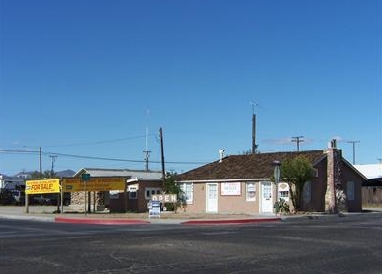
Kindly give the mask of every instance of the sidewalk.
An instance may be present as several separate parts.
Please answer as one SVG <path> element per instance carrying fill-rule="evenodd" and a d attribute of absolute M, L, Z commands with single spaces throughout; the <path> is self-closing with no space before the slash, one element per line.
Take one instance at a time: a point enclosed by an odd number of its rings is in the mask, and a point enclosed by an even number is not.
<path fill-rule="evenodd" d="M 106 212 L 90 213 L 89 214 L 68 212 L 69 208 L 64 206 L 64 212 L 61 214 L 54 213 L 58 207 L 52 206 L 29 206 L 29 213 L 25 213 L 25 208 L 21 206 L 0 206 L 0 218 L 24 220 L 30 220 L 61 223 L 86 224 L 119 225 L 142 225 L 157 224 L 180 225 L 224 225 L 245 224 L 269 222 L 278 222 L 285 221 L 290 222 L 304 220 L 326 218 L 331 218 L 364 214 L 377 213 L 382 214 L 382 208 L 364 208 L 363 212 L 331 214 L 321 212 L 290 215 L 284 215 L 280 217 L 273 214 L 256 214 L 252 215 L 246 214 L 211 214 L 180 212 L 176 213 L 172 212 L 161 212 L 160 218 L 149 218 L 148 213 L 110 213 Z"/>
<path fill-rule="evenodd" d="M 160 218 L 156 217 L 149 218 L 148 213 L 87 213 L 66 213 L 67 208 L 65 206 L 62 214 L 54 213 L 58 207 L 52 206 L 29 206 L 29 213 L 25 213 L 25 207 L 9 206 L 0 206 L 0 218 L 43 221 L 47 222 L 66 223 L 89 224 L 118 225 L 147 224 L 170 224 L 193 225 L 207 225 L 230 224 L 242 224 L 266 222 L 280 222 L 281 218 L 274 215 L 264 215 L 260 214 L 256 215 L 242 214 L 196 214 L 184 212 L 175 213 L 171 212 L 161 212 Z"/>

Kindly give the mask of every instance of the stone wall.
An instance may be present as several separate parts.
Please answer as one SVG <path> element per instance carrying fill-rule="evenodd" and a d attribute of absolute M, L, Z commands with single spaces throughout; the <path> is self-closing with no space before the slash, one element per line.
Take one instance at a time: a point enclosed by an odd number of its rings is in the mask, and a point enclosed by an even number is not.
<path fill-rule="evenodd" d="M 86 207 L 88 211 L 94 211 L 94 207 L 98 210 L 100 208 L 105 208 L 105 196 L 103 192 L 87 192 L 86 195 L 86 201 L 87 205 Z M 79 192 L 72 192 L 71 195 L 71 203 L 69 207 L 69 210 L 74 211 L 85 211 L 85 207 L 84 200 L 85 193 L 86 192 L 83 191 Z"/>

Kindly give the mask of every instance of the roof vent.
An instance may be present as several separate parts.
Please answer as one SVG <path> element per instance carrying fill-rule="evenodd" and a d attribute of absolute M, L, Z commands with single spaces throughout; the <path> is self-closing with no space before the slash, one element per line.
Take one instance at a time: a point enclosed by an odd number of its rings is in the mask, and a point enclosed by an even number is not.
<path fill-rule="evenodd" d="M 224 149 L 220 149 L 219 152 L 220 159 L 219 162 L 221 163 L 224 157 L 224 154 L 225 150 Z"/>

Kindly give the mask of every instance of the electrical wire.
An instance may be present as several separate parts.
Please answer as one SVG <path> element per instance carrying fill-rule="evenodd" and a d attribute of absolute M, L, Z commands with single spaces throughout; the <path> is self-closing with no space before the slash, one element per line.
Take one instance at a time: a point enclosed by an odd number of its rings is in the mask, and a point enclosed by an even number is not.
<path fill-rule="evenodd" d="M 44 146 L 45 147 L 52 147 L 50 148 L 57 147 L 70 147 L 77 146 L 96 145 L 109 143 L 113 143 L 122 142 L 130 140 L 142 138 L 146 138 L 146 135 L 140 135 L 138 136 L 130 137 L 115 139 L 98 141 L 94 142 L 79 143 L 75 143 L 71 144 L 60 145 Z M 150 134 L 147 136 L 154 136 L 154 134 Z"/>
<path fill-rule="evenodd" d="M 98 160 L 107 161 L 124 162 L 139 163 L 143 163 L 147 161 L 143 160 L 137 160 L 127 159 L 117 158 L 113 158 L 94 156 L 83 155 L 71 154 L 47 151 L 41 151 L 42 156 L 43 155 L 54 155 L 62 157 L 66 157 L 84 159 Z M 0 153 L 19 154 L 38 154 L 41 152 L 38 150 L 33 150 L 11 149 L 0 149 Z M 165 161 L 165 163 L 170 164 L 194 165 L 202 165 L 207 163 L 205 162 L 201 162 L 197 161 L 193 162 L 189 161 Z M 150 163 L 157 163 L 155 164 L 162 163 L 159 161 L 150 161 Z"/>

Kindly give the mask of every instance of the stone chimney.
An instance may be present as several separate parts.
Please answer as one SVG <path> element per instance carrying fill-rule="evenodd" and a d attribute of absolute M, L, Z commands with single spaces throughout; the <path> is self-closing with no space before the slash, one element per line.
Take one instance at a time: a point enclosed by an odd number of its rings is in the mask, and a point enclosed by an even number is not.
<path fill-rule="evenodd" d="M 330 143 L 327 152 L 326 150 L 327 156 L 327 184 L 325 196 L 325 211 L 331 213 L 338 213 L 337 201 L 336 196 L 336 184 L 338 184 L 338 170 L 339 158 L 341 158 L 340 151 L 337 150 L 336 144 L 336 140 L 334 138 Z"/>
<path fill-rule="evenodd" d="M 225 150 L 224 149 L 220 149 L 219 152 L 219 162 L 221 163 L 223 161 L 224 155 Z"/>

